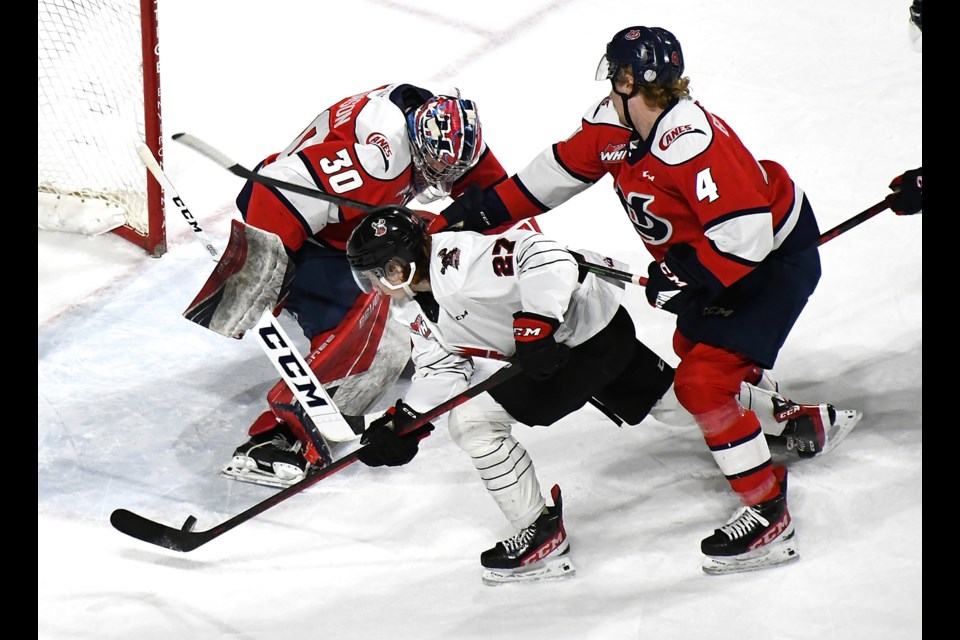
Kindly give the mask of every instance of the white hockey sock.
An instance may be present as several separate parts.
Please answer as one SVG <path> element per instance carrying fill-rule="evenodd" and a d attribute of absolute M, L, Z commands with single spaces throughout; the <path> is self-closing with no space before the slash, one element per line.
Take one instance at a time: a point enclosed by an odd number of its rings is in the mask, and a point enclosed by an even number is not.
<path fill-rule="evenodd" d="M 513 418 L 485 392 L 449 413 L 448 427 L 453 441 L 469 455 L 488 491 L 509 522 L 519 530 L 528 526 L 534 522 L 546 504 L 544 500 L 532 460 L 526 450 L 512 435 Z"/>
<path fill-rule="evenodd" d="M 500 441 L 499 446 L 486 454 L 472 457 L 472 461 L 488 491 L 512 525 L 519 530 L 531 525 L 540 514 L 545 504 L 531 458 L 522 445 L 513 436 L 507 436 Z"/>
<path fill-rule="evenodd" d="M 778 422 L 775 417 L 775 408 L 772 400 L 776 398 L 781 401 L 787 400 L 777 393 L 743 382 L 738 397 L 741 406 L 745 409 L 753 412 L 760 421 L 762 431 L 765 435 L 780 436 L 787 424 L 786 422 Z"/>

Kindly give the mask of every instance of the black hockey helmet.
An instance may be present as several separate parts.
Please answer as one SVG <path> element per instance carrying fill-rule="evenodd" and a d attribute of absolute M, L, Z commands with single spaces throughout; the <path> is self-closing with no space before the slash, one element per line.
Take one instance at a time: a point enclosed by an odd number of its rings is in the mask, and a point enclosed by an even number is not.
<path fill-rule="evenodd" d="M 618 32 L 607 45 L 606 54 L 602 57 L 597 69 L 596 80 L 612 80 L 621 67 L 631 66 L 636 85 L 650 84 L 662 87 L 668 86 L 680 79 L 684 70 L 684 61 L 680 43 L 670 31 L 657 27 L 632 26 Z"/>
<path fill-rule="evenodd" d="M 355 279 L 363 291 L 372 291 L 370 279 L 375 278 L 388 288 L 394 289 L 407 288 L 412 281 L 416 267 L 416 262 L 424 257 L 427 234 L 425 221 L 410 209 L 397 205 L 377 207 L 364 216 L 349 236 L 346 247 L 347 258 Z M 405 272 L 409 267 L 409 272 L 403 283 L 392 282 L 398 273 Z"/>

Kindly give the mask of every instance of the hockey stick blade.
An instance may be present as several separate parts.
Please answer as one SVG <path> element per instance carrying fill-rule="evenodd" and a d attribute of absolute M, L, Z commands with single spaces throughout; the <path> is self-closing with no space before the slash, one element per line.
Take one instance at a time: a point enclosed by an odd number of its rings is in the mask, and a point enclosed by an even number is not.
<path fill-rule="evenodd" d="M 137 154 L 146 167 L 154 177 L 162 186 L 164 190 L 178 208 L 182 216 L 193 231 L 196 238 L 203 245 L 214 261 L 218 261 L 220 257 L 219 253 L 187 207 L 172 183 L 163 171 L 150 149 L 142 143 L 137 146 Z"/>
<path fill-rule="evenodd" d="M 237 176 L 265 186 L 276 188 L 330 202 L 339 206 L 346 206 L 366 212 L 376 208 L 372 205 L 355 200 L 335 195 L 316 189 L 272 178 L 256 173 L 241 165 L 207 143 L 188 133 L 178 133 L 172 135 L 172 139 L 179 142 L 205 156 Z"/>
<path fill-rule="evenodd" d="M 303 480 L 282 490 L 239 514 L 210 529 L 203 531 L 194 531 L 193 526 L 197 519 L 190 515 L 182 528 L 176 528 L 156 522 L 125 509 L 117 509 L 111 514 L 110 521 L 114 528 L 125 534 L 145 542 L 179 552 L 190 552 L 246 521 L 299 493 L 357 460 L 356 451 L 324 467 L 316 468 L 308 473 Z"/>
<path fill-rule="evenodd" d="M 183 526 L 179 529 L 156 522 L 125 509 L 117 509 L 111 515 L 110 521 L 114 528 L 123 533 L 144 542 L 179 552 L 190 552 L 293 496 L 358 460 L 359 449 L 323 467 L 311 469 L 303 480 L 284 489 L 244 511 L 205 531 L 194 531 L 193 527 L 196 523 L 196 518 L 189 516 Z M 520 367 L 514 363 L 500 369 L 486 379 L 423 414 L 419 418 L 404 426 L 399 435 L 407 434 L 434 420 L 470 399 L 489 390 L 520 373 Z"/>

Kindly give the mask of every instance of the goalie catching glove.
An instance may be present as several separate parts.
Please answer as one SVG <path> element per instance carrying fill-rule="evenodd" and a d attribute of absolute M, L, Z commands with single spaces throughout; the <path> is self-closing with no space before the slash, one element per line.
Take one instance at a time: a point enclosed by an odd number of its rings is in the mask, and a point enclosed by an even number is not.
<path fill-rule="evenodd" d="M 434 425 L 428 422 L 405 435 L 398 435 L 406 426 L 420 418 L 419 414 L 399 399 L 394 406 L 387 410 L 383 416 L 374 420 L 364 432 L 360 441 L 361 447 L 357 452 L 357 458 L 366 465 L 374 467 L 383 466 L 401 466 L 410 462 L 419 451 L 419 441 L 428 436 L 434 429 Z"/>

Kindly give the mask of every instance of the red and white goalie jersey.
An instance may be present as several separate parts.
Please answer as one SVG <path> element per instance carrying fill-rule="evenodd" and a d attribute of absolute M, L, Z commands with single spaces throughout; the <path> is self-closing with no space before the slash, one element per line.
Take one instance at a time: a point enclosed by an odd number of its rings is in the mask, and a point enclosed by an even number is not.
<path fill-rule="evenodd" d="M 433 92 L 408 84 L 392 84 L 345 98 L 324 111 L 282 152 L 269 156 L 256 168 L 259 174 L 375 206 L 393 204 L 405 205 L 422 191 L 413 173 L 407 118 L 408 114 L 434 96 Z M 289 251 L 296 251 L 310 237 L 329 247 L 344 251 L 346 239 L 363 212 L 312 197 L 249 182 L 236 201 L 248 224 L 278 234 Z M 483 143 L 478 163 L 455 184 L 451 196 L 457 196 L 471 182 L 486 187 L 506 177 L 505 170 Z"/>
<path fill-rule="evenodd" d="M 555 335 L 556 341 L 574 347 L 588 340 L 609 324 L 619 308 L 625 285 L 580 270 L 577 260 L 565 247 L 529 228 L 528 222 L 496 235 L 485 235 L 474 232 L 444 232 L 433 235 L 430 268 L 431 293 L 398 305 L 400 318 L 410 329 L 413 346 L 412 357 L 417 369 L 404 401 L 418 411 L 432 408 L 465 389 L 474 370 L 473 357 L 505 358 L 514 355 L 513 314 L 521 310 L 561 320 Z M 587 250 L 577 250 L 589 261 L 623 269 L 626 265 Z"/>
<path fill-rule="evenodd" d="M 515 176 L 494 188 L 514 220 L 551 210 L 596 182 L 607 173 L 612 175 L 616 191 L 634 227 L 655 260 L 661 260 L 673 244 L 686 243 L 694 247 L 700 260 L 726 287 L 747 274 L 788 237 L 798 221 L 803 196 L 783 167 L 770 160 L 757 161 L 727 124 L 692 100 L 682 100 L 665 111 L 645 142 L 620 122 L 609 96 L 591 107 L 584 117 L 580 128 L 566 140 L 552 145 Z"/>

